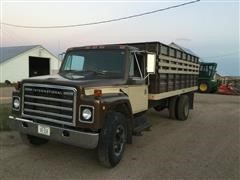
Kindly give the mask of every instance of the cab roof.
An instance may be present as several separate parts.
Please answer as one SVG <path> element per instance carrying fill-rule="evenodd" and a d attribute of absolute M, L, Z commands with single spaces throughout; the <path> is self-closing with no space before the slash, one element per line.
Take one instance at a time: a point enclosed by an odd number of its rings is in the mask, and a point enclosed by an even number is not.
<path fill-rule="evenodd" d="M 67 48 L 67 52 L 71 51 L 84 50 L 88 50 L 95 49 L 93 50 L 100 49 L 104 49 L 115 50 L 119 49 L 120 50 L 127 50 L 125 49 L 132 50 L 139 50 L 136 48 L 131 46 L 125 45 L 93 45 L 89 46 L 84 46 L 76 47 L 72 47 L 68 49 Z"/>

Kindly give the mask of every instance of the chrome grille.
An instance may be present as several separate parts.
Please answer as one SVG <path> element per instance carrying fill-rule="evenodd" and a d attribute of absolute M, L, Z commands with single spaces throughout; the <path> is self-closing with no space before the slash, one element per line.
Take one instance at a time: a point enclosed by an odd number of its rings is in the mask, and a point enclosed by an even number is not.
<path fill-rule="evenodd" d="M 31 84 L 27 83 L 23 84 L 22 111 L 22 116 L 30 119 L 37 120 L 47 121 L 70 125 L 75 125 L 75 114 L 76 106 L 75 108 L 76 98 L 76 94 L 77 92 L 75 88 L 55 85 L 35 84 Z"/>

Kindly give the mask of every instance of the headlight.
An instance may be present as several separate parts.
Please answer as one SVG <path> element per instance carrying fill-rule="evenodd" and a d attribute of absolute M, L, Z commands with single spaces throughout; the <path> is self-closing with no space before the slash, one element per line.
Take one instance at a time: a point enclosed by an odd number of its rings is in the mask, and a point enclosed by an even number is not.
<path fill-rule="evenodd" d="M 15 110 L 19 110 L 20 104 L 20 102 L 19 97 L 13 97 L 13 107 Z"/>
<path fill-rule="evenodd" d="M 79 121 L 85 123 L 93 123 L 94 117 L 94 108 L 93 106 L 85 105 L 81 105 L 80 108 L 80 114 Z"/>
<path fill-rule="evenodd" d="M 84 109 L 82 112 L 82 115 L 85 120 L 89 120 L 92 116 L 92 111 L 91 113 L 90 109 L 86 108 L 88 109 Z"/>

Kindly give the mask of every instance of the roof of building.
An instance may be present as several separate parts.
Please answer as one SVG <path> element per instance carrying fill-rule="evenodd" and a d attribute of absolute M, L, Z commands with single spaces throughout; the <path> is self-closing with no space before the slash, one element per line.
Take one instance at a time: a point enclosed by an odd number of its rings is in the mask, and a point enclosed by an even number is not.
<path fill-rule="evenodd" d="M 187 48 L 181 46 L 173 42 L 168 45 L 170 46 L 183 51 L 194 56 L 198 56 L 197 57 L 199 56 L 191 50 Z"/>
<path fill-rule="evenodd" d="M 30 46 L 21 46 L 5 47 L 0 47 L 0 63 L 1 63 L 16 56 L 25 52 L 38 46 L 40 45 L 32 45 Z"/>
<path fill-rule="evenodd" d="M 213 66 L 217 66 L 217 63 L 213 62 L 200 62 L 200 65 L 203 65 L 210 66 L 208 65 Z"/>

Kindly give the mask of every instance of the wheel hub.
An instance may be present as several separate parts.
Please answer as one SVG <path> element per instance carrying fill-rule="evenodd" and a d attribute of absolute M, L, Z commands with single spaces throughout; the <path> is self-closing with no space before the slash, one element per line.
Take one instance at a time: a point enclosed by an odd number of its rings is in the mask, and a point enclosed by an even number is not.
<path fill-rule="evenodd" d="M 125 134 L 125 130 L 123 126 L 121 125 L 119 125 L 116 130 L 114 140 L 113 147 L 115 155 L 118 156 L 120 155 L 123 149 L 123 147 L 125 143 L 126 136 Z"/>
<path fill-rule="evenodd" d="M 207 84 L 203 83 L 201 83 L 199 87 L 200 91 L 205 92 L 207 89 Z"/>

